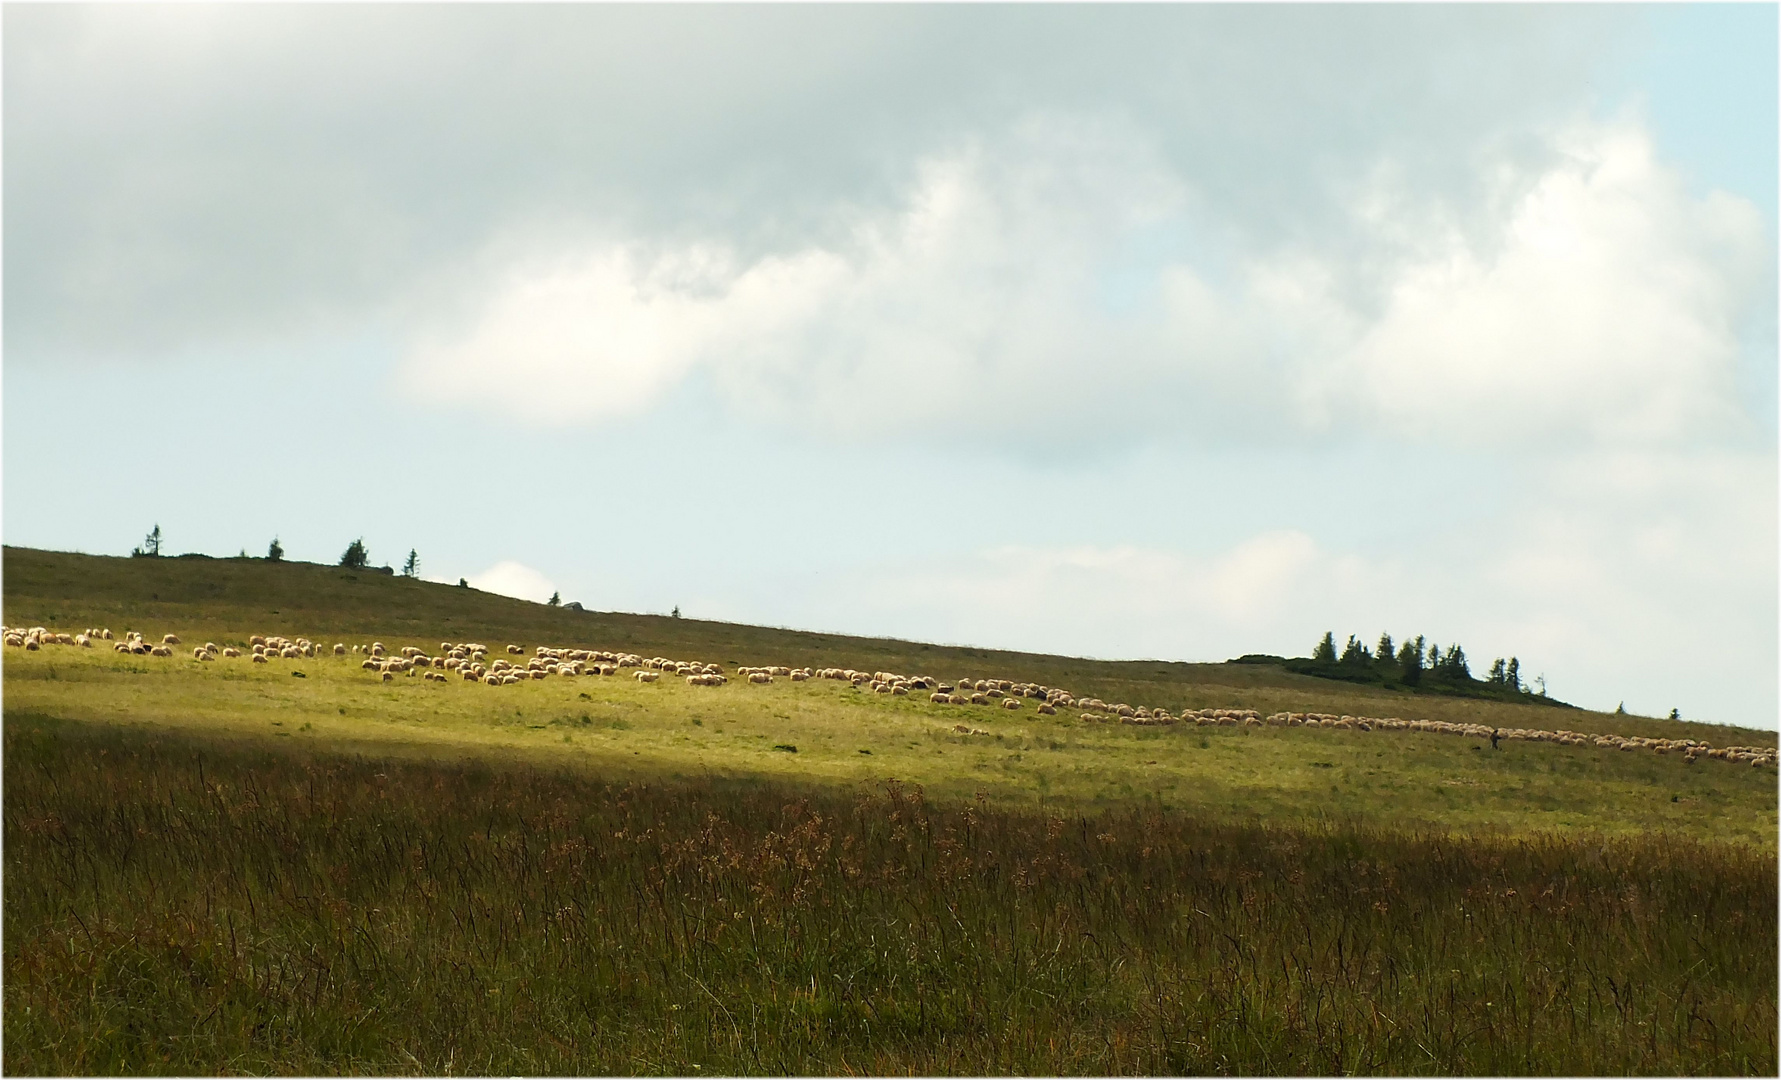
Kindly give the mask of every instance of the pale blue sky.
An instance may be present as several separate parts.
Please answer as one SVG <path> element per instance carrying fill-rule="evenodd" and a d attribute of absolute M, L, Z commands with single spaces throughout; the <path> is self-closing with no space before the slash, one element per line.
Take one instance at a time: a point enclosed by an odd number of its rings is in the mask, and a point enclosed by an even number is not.
<path fill-rule="evenodd" d="M 1103 656 L 1210 660 L 1256 651 L 1305 653 L 1324 630 L 1460 640 L 1479 667 L 1513 652 L 1567 701 L 1764 726 L 1776 718 L 1775 438 L 1776 8 L 1746 7 L 315 9 L 6 8 L 5 536 L 7 543 L 123 554 L 157 521 L 175 550 L 261 553 L 275 533 L 293 558 L 331 561 L 359 534 L 381 562 L 418 548 L 426 575 L 578 599 L 591 606 Z"/>

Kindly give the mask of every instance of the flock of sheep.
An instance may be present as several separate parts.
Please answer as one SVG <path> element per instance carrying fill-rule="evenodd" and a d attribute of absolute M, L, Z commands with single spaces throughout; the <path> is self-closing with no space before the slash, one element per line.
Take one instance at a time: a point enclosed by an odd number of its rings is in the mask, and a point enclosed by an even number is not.
<path fill-rule="evenodd" d="M 1055 715 L 1060 708 L 1077 709 L 1083 721 L 1140 725 L 1285 726 L 1371 731 L 1404 731 L 1596 747 L 1626 751 L 1649 750 L 1661 755 L 1680 754 L 1689 765 L 1701 757 L 1775 768 L 1778 751 L 1773 747 L 1717 747 L 1692 739 L 1659 739 L 1418 720 L 1279 711 L 1264 718 L 1254 709 L 1187 709 L 1177 714 L 1165 709 L 1107 702 L 1034 683 L 992 678 L 943 681 L 931 676 L 836 668 L 793 668 L 781 666 L 738 666 L 734 677 L 752 684 L 768 684 L 781 677 L 797 683 L 815 678 L 842 681 L 862 690 L 896 697 L 927 690 L 930 703 L 1019 709 L 1032 700 L 1039 715 Z M 689 686 L 722 686 L 730 680 L 718 664 L 597 650 L 538 647 L 528 659 L 519 645 L 505 645 L 505 655 L 489 660 L 489 647 L 476 642 L 441 642 L 436 656 L 412 645 L 391 651 L 381 641 L 365 645 L 334 644 L 330 650 L 308 639 L 254 634 L 248 641 L 251 662 L 362 654 L 361 667 L 389 683 L 399 674 L 444 682 L 453 671 L 464 680 L 495 686 L 552 677 L 614 676 L 627 669 L 638 682 L 655 683 L 664 675 L 682 677 Z M 89 629 L 74 635 L 44 629 L 0 626 L 0 638 L 6 645 L 33 651 L 50 644 L 92 648 L 94 641 L 114 641 L 111 629 Z M 115 651 L 169 657 L 181 640 L 171 632 L 152 645 L 137 631 L 114 643 Z M 191 650 L 195 661 L 242 656 L 241 650 L 208 642 Z"/>

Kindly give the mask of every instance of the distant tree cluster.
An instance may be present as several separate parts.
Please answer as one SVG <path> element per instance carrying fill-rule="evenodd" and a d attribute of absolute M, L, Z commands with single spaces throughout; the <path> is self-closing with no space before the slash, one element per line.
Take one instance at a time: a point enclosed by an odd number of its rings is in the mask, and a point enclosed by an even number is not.
<path fill-rule="evenodd" d="M 1524 683 L 1518 657 L 1496 658 L 1482 681 L 1473 676 L 1464 648 L 1456 643 L 1444 648 L 1420 635 L 1397 644 L 1387 632 L 1371 648 L 1356 636 L 1350 635 L 1339 652 L 1333 633 L 1326 631 L 1308 659 L 1284 660 L 1287 669 L 1303 674 L 1346 681 L 1485 697 L 1545 699 L 1544 679 L 1537 679 L 1537 694 Z"/>

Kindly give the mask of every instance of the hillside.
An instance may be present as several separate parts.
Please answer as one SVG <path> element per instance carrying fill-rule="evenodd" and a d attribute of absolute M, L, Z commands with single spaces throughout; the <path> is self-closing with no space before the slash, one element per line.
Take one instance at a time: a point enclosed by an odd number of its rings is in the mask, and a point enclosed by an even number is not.
<path fill-rule="evenodd" d="M 890 777 L 925 785 L 937 797 L 989 796 L 1024 804 L 1105 804 L 1138 799 L 1228 816 L 1312 818 L 1330 814 L 1467 829 L 1589 828 L 1616 831 L 1675 828 L 1767 845 L 1774 844 L 1774 773 L 1720 762 L 1569 747 L 1410 733 L 1083 723 L 1073 709 L 1054 716 L 874 695 L 828 681 L 706 689 L 617 678 L 531 683 L 493 691 L 465 683 L 380 682 L 353 659 L 305 662 L 305 679 L 239 661 L 206 664 L 64 648 L 35 653 L 6 650 L 6 709 L 9 719 L 135 722 L 425 754 L 499 753 L 552 762 L 580 762 L 607 774 L 748 776 L 824 784 L 873 784 Z M 109 558 L 7 548 L 4 561 L 6 623 L 177 632 L 189 642 L 243 643 L 255 633 L 436 649 L 441 639 L 569 648 L 616 649 L 726 665 L 802 665 L 1027 680 L 1106 700 L 1164 709 L 1244 709 L 1426 719 L 1504 728 L 1564 726 L 1568 731 L 1704 741 L 1714 745 L 1774 746 L 1776 733 L 1486 701 L 1421 697 L 1311 678 L 1266 665 L 1098 661 L 627 614 L 563 610 L 457 587 L 323 566 L 247 559 Z"/>
<path fill-rule="evenodd" d="M 158 656 L 65 644 L 4 648 L 5 896 L 4 1069 L 20 1075 L 283 1073 L 818 1075 L 1183 1074 L 1774 1075 L 1776 790 L 1774 766 L 1714 758 L 1395 728 L 1084 721 L 1081 710 L 943 703 L 826 678 L 702 686 L 646 669 L 485 682 L 365 669 L 361 654 L 197 659 L 193 642 L 244 643 L 255 633 L 437 650 L 442 640 L 527 647 L 619 650 L 736 665 L 800 664 L 1023 679 L 1150 708 L 1293 710 L 1537 726 L 1772 747 L 1775 734 L 1517 704 L 1409 696 L 1300 676 L 1271 665 L 1116 663 L 545 607 L 467 590 L 325 567 L 244 560 L 102 558 L 5 549 L 5 622 L 180 635 L 181 651 Z"/>
<path fill-rule="evenodd" d="M 5 623 L 126 628 L 175 627 L 203 637 L 241 642 L 254 632 L 345 639 L 381 635 L 394 641 L 435 644 L 442 637 L 563 646 L 621 648 L 640 653 L 699 658 L 731 665 L 831 666 L 928 672 L 946 679 L 969 673 L 1067 686 L 1077 693 L 1179 709 L 1221 707 L 1413 716 L 1507 727 L 1564 726 L 1573 730 L 1662 738 L 1695 738 L 1721 745 L 1776 745 L 1776 731 L 1575 710 L 1556 720 L 1551 710 L 1505 703 L 1422 697 L 1294 674 L 1274 665 L 1184 663 L 1148 660 L 1107 661 L 622 613 L 567 610 L 479 591 L 366 571 L 304 563 L 193 556 L 135 559 L 4 548 L 4 619 Z"/>

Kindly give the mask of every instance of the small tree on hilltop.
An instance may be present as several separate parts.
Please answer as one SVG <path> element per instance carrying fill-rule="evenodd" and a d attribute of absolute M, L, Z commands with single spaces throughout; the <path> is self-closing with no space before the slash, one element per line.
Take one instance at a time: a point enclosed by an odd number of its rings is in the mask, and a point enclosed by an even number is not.
<path fill-rule="evenodd" d="M 1512 656 L 1508 662 L 1505 674 L 1505 680 L 1510 688 L 1518 692 L 1523 690 L 1519 672 L 1520 671 L 1518 658 Z"/>
<path fill-rule="evenodd" d="M 157 522 L 152 531 L 146 536 L 142 545 L 133 549 L 131 553 L 131 557 L 157 557 L 161 554 L 162 532 Z"/>
<path fill-rule="evenodd" d="M 412 548 L 402 568 L 402 575 L 408 577 L 415 577 L 418 573 L 418 559 L 417 552 Z"/>
<path fill-rule="evenodd" d="M 368 552 L 360 537 L 353 541 L 344 552 L 340 560 L 340 567 L 352 569 L 364 569 L 368 564 Z"/>
<path fill-rule="evenodd" d="M 560 592 L 554 591 L 547 602 L 548 606 L 557 607 L 561 605 Z"/>
<path fill-rule="evenodd" d="M 275 562 L 282 561 L 285 552 L 278 539 L 275 535 L 269 546 L 266 557 L 268 561 Z"/>

